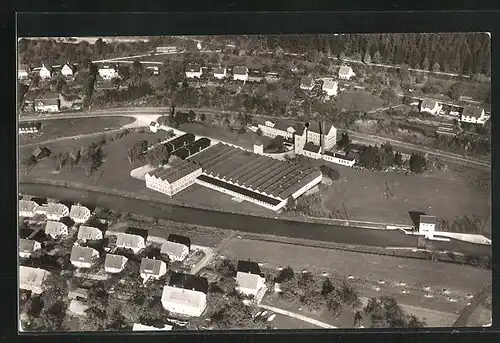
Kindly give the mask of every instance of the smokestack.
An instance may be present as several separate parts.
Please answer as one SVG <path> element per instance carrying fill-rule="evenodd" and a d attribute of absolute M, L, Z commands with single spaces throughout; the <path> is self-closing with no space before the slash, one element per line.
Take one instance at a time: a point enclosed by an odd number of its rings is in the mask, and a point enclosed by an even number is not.
<path fill-rule="evenodd" d="M 305 129 L 306 137 L 305 144 L 309 143 L 308 142 L 308 130 L 309 124 L 307 121 L 305 124 Z"/>
<path fill-rule="evenodd" d="M 324 152 L 323 147 L 324 143 L 323 145 L 323 137 L 322 126 L 322 122 L 320 121 L 318 121 L 319 127 L 320 142 L 319 142 L 321 154 L 322 153 Z"/>

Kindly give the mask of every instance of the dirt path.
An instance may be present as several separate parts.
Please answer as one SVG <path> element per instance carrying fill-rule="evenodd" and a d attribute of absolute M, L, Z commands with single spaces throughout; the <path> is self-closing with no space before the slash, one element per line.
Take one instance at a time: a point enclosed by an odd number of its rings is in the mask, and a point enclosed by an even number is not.
<path fill-rule="evenodd" d="M 478 293 L 474 297 L 472 302 L 466 307 L 461 311 L 459 317 L 453 325 L 453 327 L 465 327 L 470 317 L 479 306 L 481 303 L 485 301 L 488 296 L 492 291 L 492 284 L 484 288 Z"/>
<path fill-rule="evenodd" d="M 290 317 L 307 322 L 322 328 L 331 329 L 337 329 L 337 327 L 327 324 L 311 318 L 295 313 L 278 308 L 266 305 L 258 305 L 260 308 L 271 311 Z"/>

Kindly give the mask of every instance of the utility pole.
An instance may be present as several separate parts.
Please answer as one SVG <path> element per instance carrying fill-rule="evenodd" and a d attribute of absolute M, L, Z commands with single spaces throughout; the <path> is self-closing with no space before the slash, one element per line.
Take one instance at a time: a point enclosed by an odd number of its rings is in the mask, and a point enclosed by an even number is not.
<path fill-rule="evenodd" d="M 342 203 L 342 206 L 344 210 L 346 218 L 347 224 L 347 226 L 350 226 L 350 223 L 346 208 L 344 203 Z"/>

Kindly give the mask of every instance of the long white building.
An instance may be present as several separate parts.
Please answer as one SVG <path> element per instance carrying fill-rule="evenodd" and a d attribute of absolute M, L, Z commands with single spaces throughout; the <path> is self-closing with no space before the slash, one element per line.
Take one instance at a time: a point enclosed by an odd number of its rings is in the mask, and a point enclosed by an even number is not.
<path fill-rule="evenodd" d="M 145 176 L 146 187 L 165 194 L 171 197 L 177 193 L 190 186 L 196 182 L 196 178 L 202 174 L 202 168 L 198 165 L 183 160 L 179 160 L 167 166 L 167 168 L 163 167 L 158 168 L 153 171 L 147 173 Z"/>

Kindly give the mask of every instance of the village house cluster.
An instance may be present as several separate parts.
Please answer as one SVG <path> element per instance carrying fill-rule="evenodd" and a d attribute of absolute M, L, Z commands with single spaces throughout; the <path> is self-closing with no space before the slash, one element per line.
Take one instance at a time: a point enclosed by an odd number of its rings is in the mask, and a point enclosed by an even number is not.
<path fill-rule="evenodd" d="M 453 118 L 457 118 L 461 121 L 465 123 L 469 123 L 481 125 L 485 124 L 489 118 L 489 115 L 486 114 L 484 109 L 478 106 L 468 105 L 462 107 L 444 102 L 441 102 L 437 100 L 425 98 L 421 101 L 420 106 L 420 111 L 431 114 L 437 116 L 448 116 Z"/>

